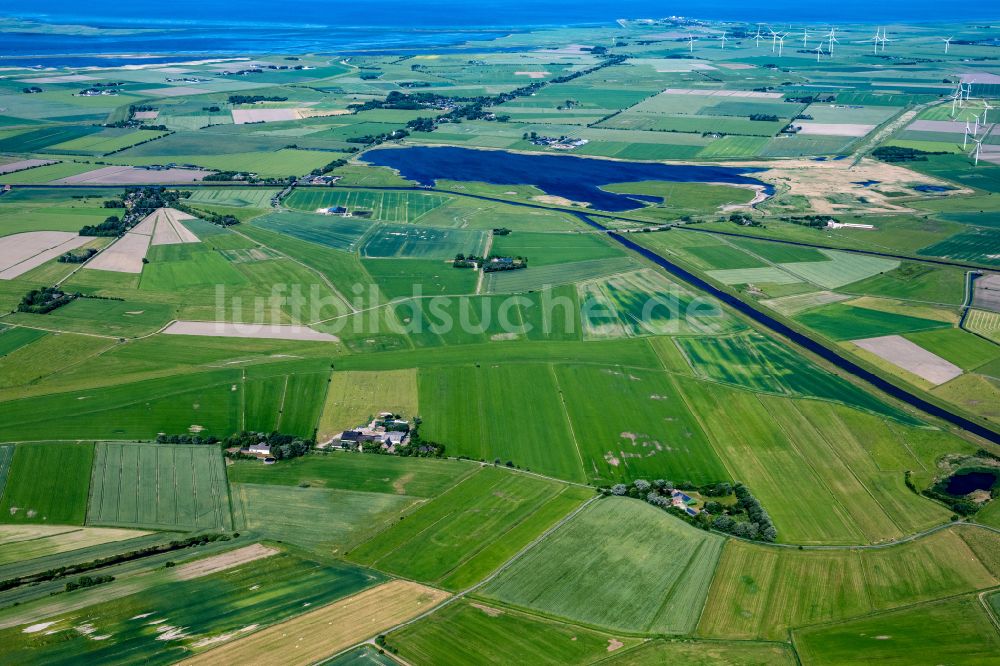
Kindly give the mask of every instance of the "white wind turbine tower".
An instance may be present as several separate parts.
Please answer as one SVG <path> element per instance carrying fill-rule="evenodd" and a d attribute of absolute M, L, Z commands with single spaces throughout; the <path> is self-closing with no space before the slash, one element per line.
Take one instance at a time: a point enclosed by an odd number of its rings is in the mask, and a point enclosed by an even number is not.
<path fill-rule="evenodd" d="M 967 143 L 969 136 L 971 133 L 971 129 L 969 125 L 968 120 L 965 125 L 963 140 L 963 150 L 967 148 Z"/>
<path fill-rule="evenodd" d="M 724 31 L 720 37 L 721 43 L 721 47 L 724 51 L 727 39 L 726 36 L 728 31 Z"/>
<path fill-rule="evenodd" d="M 984 107 L 982 115 L 982 125 L 985 126 L 987 125 L 988 119 L 987 121 L 988 111 L 994 108 L 989 105 L 987 100 L 983 100 Z"/>
<path fill-rule="evenodd" d="M 828 34 L 824 36 L 829 39 L 829 45 L 828 50 L 830 55 L 833 55 L 834 48 L 834 44 L 840 42 L 836 38 L 836 28 L 833 26 Z"/>
<path fill-rule="evenodd" d="M 821 42 L 815 49 L 812 49 L 816 52 L 816 56 L 817 62 L 820 62 L 821 56 L 823 53 L 823 46 Z"/>
<path fill-rule="evenodd" d="M 695 39 L 695 37 L 691 34 L 688 35 L 689 45 L 689 51 L 693 53 L 693 46 Z"/>
<path fill-rule="evenodd" d="M 779 35 L 778 38 L 778 57 L 782 56 L 783 45 L 783 41 L 787 33 Z"/>
<path fill-rule="evenodd" d="M 876 32 L 869 40 L 873 41 L 874 54 L 877 54 L 878 52 L 879 43 L 881 38 L 881 27 L 877 27 Z"/>
<path fill-rule="evenodd" d="M 807 48 L 807 42 L 809 34 L 808 32 L 808 28 L 804 26 L 803 31 L 803 49 Z"/>
<path fill-rule="evenodd" d="M 759 23 L 757 27 L 757 32 L 755 36 L 754 37 L 756 43 L 754 47 L 759 48 L 760 42 L 763 37 L 760 31 L 761 30 L 761 26 Z"/>
<path fill-rule="evenodd" d="M 887 33 L 884 29 L 881 39 L 882 52 L 884 52 L 886 47 L 887 43 L 894 40 L 887 38 Z"/>
<path fill-rule="evenodd" d="M 772 38 L 772 53 L 775 52 L 777 43 L 778 35 L 774 30 L 769 27 L 770 34 Z"/>
<path fill-rule="evenodd" d="M 979 139 L 973 138 L 973 142 L 975 143 L 975 147 L 969 154 L 970 157 L 974 157 L 974 166 L 978 166 L 978 162 L 980 157 L 981 151 L 981 145 L 984 137 Z"/>
<path fill-rule="evenodd" d="M 944 42 L 945 46 L 944 48 L 944 52 L 946 55 L 949 53 L 950 43 L 952 41 L 953 37 L 949 37 L 947 38 L 939 38 Z"/>

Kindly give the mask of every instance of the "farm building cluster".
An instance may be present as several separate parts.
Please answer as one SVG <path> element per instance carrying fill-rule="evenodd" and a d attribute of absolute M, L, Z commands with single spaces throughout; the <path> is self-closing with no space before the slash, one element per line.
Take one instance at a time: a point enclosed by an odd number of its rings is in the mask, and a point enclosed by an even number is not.
<path fill-rule="evenodd" d="M 411 431 L 411 424 L 398 415 L 388 412 L 382 412 L 367 423 L 342 432 L 334 436 L 325 446 L 331 446 L 349 450 L 363 451 L 375 448 L 391 454 L 396 452 L 397 447 L 404 446 L 409 442 Z"/>

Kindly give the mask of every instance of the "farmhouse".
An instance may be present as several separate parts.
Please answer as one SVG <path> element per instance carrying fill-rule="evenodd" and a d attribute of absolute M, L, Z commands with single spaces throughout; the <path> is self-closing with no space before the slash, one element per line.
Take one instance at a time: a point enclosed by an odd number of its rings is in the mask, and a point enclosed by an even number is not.
<path fill-rule="evenodd" d="M 851 223 L 842 223 L 831 220 L 829 220 L 826 225 L 828 229 L 836 229 L 847 228 L 856 229 L 873 230 L 875 229 L 874 225 L 869 224 Z"/>
<path fill-rule="evenodd" d="M 691 506 L 690 505 L 696 501 L 693 498 L 676 489 L 671 492 L 671 505 L 684 511 L 691 516 L 695 516 L 700 512 Z"/>
<path fill-rule="evenodd" d="M 363 451 L 367 447 L 378 447 L 390 453 L 394 452 L 396 447 L 408 443 L 411 429 L 409 422 L 390 412 L 382 412 L 368 423 L 340 433 L 334 436 L 327 445 L 339 446 L 344 449 Z"/>

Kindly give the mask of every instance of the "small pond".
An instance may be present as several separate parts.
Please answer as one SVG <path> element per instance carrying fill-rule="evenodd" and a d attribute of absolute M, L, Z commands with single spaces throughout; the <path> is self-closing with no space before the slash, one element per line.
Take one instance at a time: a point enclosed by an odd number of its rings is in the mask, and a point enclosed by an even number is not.
<path fill-rule="evenodd" d="M 976 470 L 956 473 L 949 478 L 945 490 L 949 494 L 958 497 L 964 496 L 972 492 L 979 490 L 984 490 L 989 491 L 996 484 L 998 477 L 998 472 L 983 470 Z"/>

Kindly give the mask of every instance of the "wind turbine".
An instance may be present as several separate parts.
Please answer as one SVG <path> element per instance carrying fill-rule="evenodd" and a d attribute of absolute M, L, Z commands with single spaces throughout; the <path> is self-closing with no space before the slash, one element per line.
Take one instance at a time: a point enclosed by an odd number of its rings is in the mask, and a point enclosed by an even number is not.
<path fill-rule="evenodd" d="M 979 139 L 973 138 L 975 144 L 975 148 L 969 153 L 970 158 L 974 156 L 974 166 L 978 166 L 978 162 L 980 157 L 981 151 L 981 145 L 983 139 Z"/>
<path fill-rule="evenodd" d="M 782 56 L 783 45 L 783 41 L 787 33 L 785 33 L 778 36 L 778 57 Z"/>
<path fill-rule="evenodd" d="M 693 35 L 689 33 L 688 37 L 689 43 L 689 51 L 693 53 L 693 46 L 695 39 Z"/>
<path fill-rule="evenodd" d="M 769 27 L 768 28 L 772 37 L 772 53 L 775 52 L 778 35 L 774 30 Z"/>
<path fill-rule="evenodd" d="M 827 37 L 829 41 L 829 47 L 828 49 L 831 56 L 833 55 L 834 48 L 834 44 L 840 42 L 836 38 L 836 28 L 832 27 L 829 33 L 824 37 Z"/>
<path fill-rule="evenodd" d="M 823 53 L 823 46 L 821 42 L 814 50 L 816 52 L 817 62 L 820 62 L 821 56 Z"/>
<path fill-rule="evenodd" d="M 763 36 L 762 36 L 760 31 L 761 27 L 759 23 L 756 35 L 754 37 L 756 44 L 755 43 L 756 48 L 759 48 L 760 40 L 761 40 Z"/>
<path fill-rule="evenodd" d="M 891 41 L 896 41 L 891 39 L 887 38 L 887 32 L 884 30 L 881 38 L 882 52 L 884 52 L 886 47 L 886 44 Z"/>
<path fill-rule="evenodd" d="M 982 123 L 985 127 L 987 124 L 987 119 L 988 111 L 994 108 L 989 105 L 987 100 L 983 99 L 984 107 L 982 117 L 983 118 Z"/>
<path fill-rule="evenodd" d="M 878 54 L 878 48 L 881 37 L 881 28 L 877 26 L 876 33 L 870 38 L 873 42 L 874 50 L 874 54 Z"/>
<path fill-rule="evenodd" d="M 720 37 L 721 43 L 721 47 L 724 51 L 727 39 L 726 37 L 727 31 L 724 31 Z"/>
<path fill-rule="evenodd" d="M 971 133 L 971 129 L 969 125 L 968 120 L 965 125 L 963 140 L 963 150 L 967 148 L 967 143 L 969 136 Z"/>
<path fill-rule="evenodd" d="M 803 31 L 803 49 L 807 48 L 807 42 L 809 34 L 808 32 L 808 28 L 804 26 Z"/>
<path fill-rule="evenodd" d="M 939 38 L 944 42 L 945 46 L 944 49 L 944 53 L 947 55 L 949 51 L 950 45 L 951 40 L 952 41 L 953 37 L 950 37 L 946 38 Z"/>
<path fill-rule="evenodd" d="M 952 105 L 951 116 L 954 118 L 956 114 L 956 106 L 961 99 L 964 91 L 964 85 L 960 82 L 957 88 L 952 94 Z"/>

